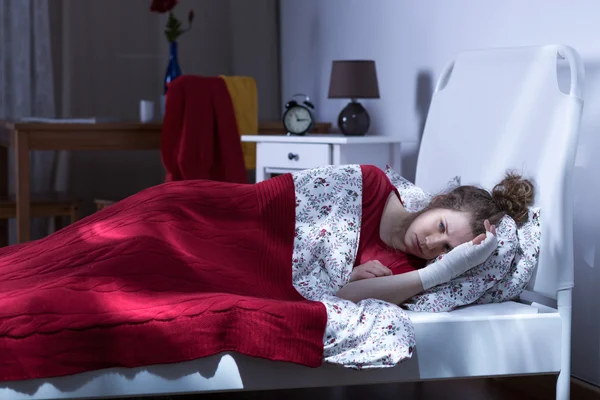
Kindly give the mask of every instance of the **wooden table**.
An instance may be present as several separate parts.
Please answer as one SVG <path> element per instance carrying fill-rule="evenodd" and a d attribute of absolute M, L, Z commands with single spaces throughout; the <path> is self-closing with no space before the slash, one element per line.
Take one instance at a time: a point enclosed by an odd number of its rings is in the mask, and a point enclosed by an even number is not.
<path fill-rule="evenodd" d="M 30 231 L 31 211 L 30 207 L 31 193 L 30 150 L 139 150 L 160 149 L 162 124 L 158 123 L 141 124 L 137 123 L 110 123 L 88 124 L 53 123 L 20 123 L 0 122 L 0 164 L 6 167 L 5 173 L 0 173 L 0 195 L 8 195 L 8 148 L 12 147 L 15 152 L 16 216 L 17 234 L 17 244 L 30 240 Z"/>
<path fill-rule="evenodd" d="M 0 196 L 8 196 L 8 148 L 12 147 L 15 152 L 15 164 L 17 244 L 30 240 L 31 200 L 30 150 L 160 150 L 162 123 L 84 123 L 80 124 L 68 123 L 14 123 L 0 121 L 0 168 L 6 168 L 4 173 L 0 172 Z M 268 134 L 283 133 L 281 122 L 264 121 L 259 123 L 259 134 Z M 315 126 L 315 132 L 326 132 L 331 124 L 320 123 Z"/>

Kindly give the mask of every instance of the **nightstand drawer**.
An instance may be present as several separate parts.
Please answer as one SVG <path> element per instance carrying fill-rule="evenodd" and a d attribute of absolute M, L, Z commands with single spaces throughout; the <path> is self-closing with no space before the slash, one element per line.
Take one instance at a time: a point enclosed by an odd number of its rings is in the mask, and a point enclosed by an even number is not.
<path fill-rule="evenodd" d="M 257 161 L 263 168 L 268 167 L 298 169 L 307 169 L 331 164 L 331 154 L 330 145 L 326 144 L 279 143 L 258 143 L 257 148 Z"/>

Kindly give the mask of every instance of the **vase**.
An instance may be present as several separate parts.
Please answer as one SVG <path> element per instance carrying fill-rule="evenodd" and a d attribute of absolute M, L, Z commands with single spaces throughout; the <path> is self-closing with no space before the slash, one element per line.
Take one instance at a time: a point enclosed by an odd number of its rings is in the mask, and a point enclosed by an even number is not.
<path fill-rule="evenodd" d="M 174 41 L 170 42 L 169 61 L 165 75 L 164 82 L 164 93 L 167 93 L 168 86 L 170 82 L 171 82 L 182 74 L 178 59 L 178 42 Z"/>

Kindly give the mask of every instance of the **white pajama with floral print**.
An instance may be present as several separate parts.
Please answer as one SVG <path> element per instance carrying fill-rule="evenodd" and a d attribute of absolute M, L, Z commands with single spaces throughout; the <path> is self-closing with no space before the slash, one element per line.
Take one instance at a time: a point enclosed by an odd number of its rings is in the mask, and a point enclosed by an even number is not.
<path fill-rule="evenodd" d="M 293 283 L 298 292 L 308 300 L 319 301 L 325 305 L 327 312 L 327 325 L 324 337 L 324 361 L 352 368 L 377 368 L 393 366 L 410 357 L 415 345 L 414 329 L 406 312 L 396 305 L 373 299 L 366 299 L 357 304 L 336 297 L 335 293 L 348 282 L 356 258 L 359 243 L 362 212 L 362 173 L 359 165 L 330 166 L 293 173 L 296 195 L 296 225 L 293 260 Z"/>

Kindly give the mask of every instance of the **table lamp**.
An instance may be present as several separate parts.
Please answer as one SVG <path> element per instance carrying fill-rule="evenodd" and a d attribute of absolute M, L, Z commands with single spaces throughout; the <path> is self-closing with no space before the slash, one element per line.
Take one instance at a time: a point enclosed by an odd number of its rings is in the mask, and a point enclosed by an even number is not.
<path fill-rule="evenodd" d="M 338 119 L 338 125 L 341 131 L 345 135 L 363 135 L 367 133 L 370 125 L 370 118 L 367 111 L 356 99 L 380 98 L 379 92 L 375 61 L 371 60 L 333 60 L 332 65 L 328 98 L 343 98 L 352 99 L 340 113 Z"/>

